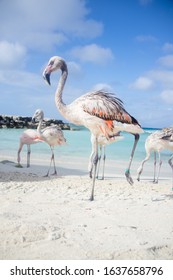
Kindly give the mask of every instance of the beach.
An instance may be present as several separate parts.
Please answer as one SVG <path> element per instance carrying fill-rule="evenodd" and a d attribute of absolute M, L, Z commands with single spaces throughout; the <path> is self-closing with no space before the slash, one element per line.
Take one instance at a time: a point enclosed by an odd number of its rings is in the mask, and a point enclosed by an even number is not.
<path fill-rule="evenodd" d="M 167 165 L 163 165 L 161 178 L 158 184 L 152 184 L 152 169 L 149 163 L 139 183 L 136 179 L 136 171 L 137 163 L 133 165 L 132 173 L 134 181 L 132 186 L 126 181 L 123 170 L 126 165 L 122 162 L 121 172 L 114 173 L 112 168 L 113 162 L 107 160 L 105 180 L 96 180 L 95 193 L 95 201 L 89 201 L 92 182 L 87 173 L 87 163 L 88 159 L 75 161 L 71 158 L 57 162 L 58 176 L 44 177 L 50 164 L 48 160 L 41 164 L 39 159 L 32 158 L 31 168 L 16 168 L 14 157 L 1 158 L 0 167 L 0 202 L 1 206 L 0 215 L 0 259 L 37 260 L 45 259 L 50 260 L 110 260 L 115 259 L 120 260 L 159 260 L 163 259 L 168 260 L 173 260 L 173 214 L 172 210 L 173 196 L 171 176 L 171 168 Z"/>

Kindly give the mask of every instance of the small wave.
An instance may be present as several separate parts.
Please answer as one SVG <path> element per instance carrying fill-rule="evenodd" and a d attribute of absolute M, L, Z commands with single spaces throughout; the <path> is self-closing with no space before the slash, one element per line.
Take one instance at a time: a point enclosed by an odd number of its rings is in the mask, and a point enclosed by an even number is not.
<path fill-rule="evenodd" d="M 157 128 L 159 129 L 155 128 L 144 128 L 145 133 L 151 134 L 161 129 Z"/>

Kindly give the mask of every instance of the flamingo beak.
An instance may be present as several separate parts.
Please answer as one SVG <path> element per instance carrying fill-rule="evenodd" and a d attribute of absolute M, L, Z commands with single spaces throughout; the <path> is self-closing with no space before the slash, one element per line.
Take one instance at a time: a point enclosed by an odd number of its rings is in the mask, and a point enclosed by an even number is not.
<path fill-rule="evenodd" d="M 51 85 L 50 80 L 50 72 L 48 72 L 45 68 L 45 71 L 43 73 L 43 77 L 48 84 Z"/>

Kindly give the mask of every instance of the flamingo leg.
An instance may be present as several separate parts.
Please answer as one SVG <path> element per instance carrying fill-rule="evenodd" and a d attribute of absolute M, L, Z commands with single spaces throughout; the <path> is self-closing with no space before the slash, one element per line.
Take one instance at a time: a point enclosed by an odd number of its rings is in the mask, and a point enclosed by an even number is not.
<path fill-rule="evenodd" d="M 100 163 L 101 163 L 102 151 L 102 147 L 100 144 L 100 155 L 98 157 L 97 172 L 97 174 L 96 178 L 98 179 L 99 175 Z"/>
<path fill-rule="evenodd" d="M 172 172 L 172 191 L 173 189 L 173 162 L 172 164 L 173 154 L 168 161 L 169 165 L 171 166 Z"/>
<path fill-rule="evenodd" d="M 104 151 L 103 158 L 103 162 L 102 175 L 102 180 L 104 180 L 104 176 L 105 166 L 106 154 L 105 149 L 106 151 L 106 146 L 104 146 Z"/>
<path fill-rule="evenodd" d="M 50 170 L 52 162 L 52 155 L 51 158 L 50 165 L 48 171 L 46 175 L 44 175 L 44 177 L 48 177 L 49 175 Z"/>
<path fill-rule="evenodd" d="M 162 164 L 161 155 L 160 157 L 160 152 L 158 152 L 159 158 L 159 163 L 157 176 L 156 181 L 155 179 L 154 183 L 158 183 L 159 176 L 160 174 L 160 169 Z"/>
<path fill-rule="evenodd" d="M 20 159 L 21 161 L 20 155 L 22 148 L 19 148 L 17 158 L 18 165 L 20 165 Z"/>
<path fill-rule="evenodd" d="M 139 140 L 139 134 L 134 134 L 135 139 L 131 154 L 128 167 L 127 168 L 125 172 L 125 174 L 126 178 L 130 185 L 134 184 L 133 183 L 133 180 L 130 174 L 130 170 L 134 154 L 137 144 Z"/>
<path fill-rule="evenodd" d="M 89 170 L 89 177 L 92 178 L 93 177 L 92 172 L 93 174 L 93 162 L 94 156 L 94 152 L 93 150 L 91 157 L 90 158 L 88 170 Z"/>
<path fill-rule="evenodd" d="M 93 175 L 92 190 L 91 192 L 90 201 L 93 201 L 94 199 L 94 192 L 95 184 L 96 174 L 98 159 L 98 142 L 97 137 L 94 145 L 95 154 L 94 152 L 93 165 L 93 172 L 94 170 Z"/>
<path fill-rule="evenodd" d="M 27 145 L 27 167 L 30 167 L 30 158 L 31 150 L 30 145 Z"/>
<path fill-rule="evenodd" d="M 157 163 L 156 152 L 154 152 L 154 173 L 153 184 L 156 180 L 156 165 Z"/>
<path fill-rule="evenodd" d="M 23 147 L 23 145 L 24 144 L 20 143 L 17 155 L 17 163 L 16 167 L 22 167 L 22 165 L 20 163 L 21 160 L 20 155 L 21 151 Z"/>
<path fill-rule="evenodd" d="M 51 157 L 50 164 L 47 174 L 44 176 L 47 177 L 49 176 L 50 169 L 51 169 L 52 162 L 53 160 L 54 167 L 54 171 L 53 175 L 56 175 L 57 173 L 55 165 L 54 152 L 54 151 L 53 147 L 50 147 L 52 155 L 51 153 Z"/>
<path fill-rule="evenodd" d="M 140 181 L 140 175 L 142 174 L 144 163 L 149 160 L 150 156 L 150 154 L 151 153 L 147 154 L 146 158 L 143 160 L 140 166 L 140 168 L 139 166 L 137 173 L 138 171 L 138 175 L 137 180 Z"/>
<path fill-rule="evenodd" d="M 94 150 L 93 143 L 92 145 L 92 150 L 89 160 L 88 170 L 89 172 L 89 177 L 92 178 L 93 166 L 93 160 L 95 151 Z"/>
<path fill-rule="evenodd" d="M 89 177 L 92 178 L 92 167 L 89 172 Z"/>
<path fill-rule="evenodd" d="M 53 147 L 51 148 L 52 152 L 52 159 L 54 167 L 54 173 L 51 175 L 57 175 L 57 172 L 55 162 L 54 149 Z"/>

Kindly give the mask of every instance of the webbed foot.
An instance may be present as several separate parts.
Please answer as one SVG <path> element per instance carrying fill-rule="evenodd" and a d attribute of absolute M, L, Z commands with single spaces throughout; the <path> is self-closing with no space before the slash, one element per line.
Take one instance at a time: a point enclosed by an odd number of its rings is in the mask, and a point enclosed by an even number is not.
<path fill-rule="evenodd" d="M 131 177 L 129 169 L 127 169 L 125 173 L 126 178 L 129 184 L 132 185 L 133 185 L 134 182 L 133 181 L 132 177 Z"/>

